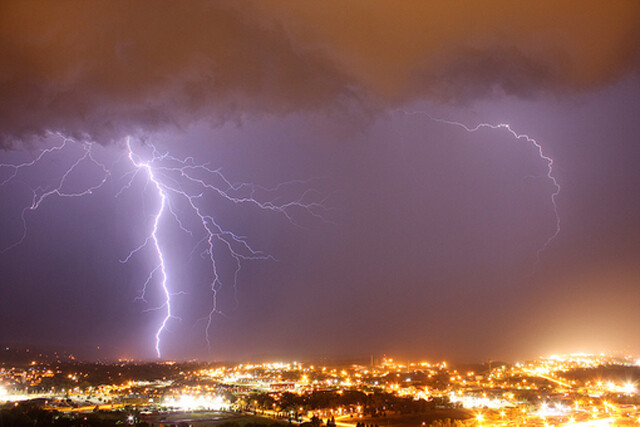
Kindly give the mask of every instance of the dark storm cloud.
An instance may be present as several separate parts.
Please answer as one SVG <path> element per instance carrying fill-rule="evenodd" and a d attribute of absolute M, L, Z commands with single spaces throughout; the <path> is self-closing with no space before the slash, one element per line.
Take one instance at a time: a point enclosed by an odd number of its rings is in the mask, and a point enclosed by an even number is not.
<path fill-rule="evenodd" d="M 285 114 L 292 111 L 346 109 L 353 100 L 366 111 L 419 99 L 457 101 L 489 95 L 496 91 L 525 97 L 543 90 L 562 93 L 594 89 L 637 69 L 640 3 L 634 1 L 548 2 L 371 1 L 273 2 L 19 2 L 3 2 L 0 17 L 0 130 L 4 144 L 53 129 L 77 136 L 87 135 L 103 142 L 131 133 L 171 126 L 181 127 L 203 117 L 217 124 L 247 114 Z"/>
<path fill-rule="evenodd" d="M 53 129 L 77 135 L 87 133 L 100 140 L 118 137 L 123 133 L 166 125 L 184 125 L 204 114 L 221 121 L 241 113 L 256 111 L 280 112 L 322 101 L 338 92 L 339 86 L 320 62 L 296 56 L 281 31 L 269 31 L 243 17 L 239 12 L 205 3 L 105 2 L 98 3 L 70 2 L 36 4 L 18 2 L 6 5 L 1 16 L 3 64 L 0 73 L 0 96 L 3 100 L 0 112 L 0 126 L 5 137 L 20 137 Z"/>

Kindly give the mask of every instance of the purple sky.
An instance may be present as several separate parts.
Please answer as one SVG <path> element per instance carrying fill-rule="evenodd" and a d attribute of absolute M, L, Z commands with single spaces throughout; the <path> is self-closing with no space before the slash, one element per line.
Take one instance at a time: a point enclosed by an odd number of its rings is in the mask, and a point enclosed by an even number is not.
<path fill-rule="evenodd" d="M 161 233 L 171 288 L 186 292 L 173 298 L 180 321 L 171 321 L 163 335 L 163 356 L 171 358 L 260 359 L 382 355 L 470 360 L 523 358 L 558 352 L 613 351 L 640 353 L 640 264 L 640 147 L 639 6 L 634 2 L 586 3 L 582 11 L 532 3 L 490 2 L 481 10 L 415 2 L 398 11 L 385 2 L 369 9 L 356 2 L 346 9 L 330 1 L 325 8 L 266 2 L 244 7 L 192 3 L 180 9 L 154 8 L 143 2 L 125 10 L 125 4 L 62 3 L 41 9 L 15 2 L 1 16 L 0 53 L 10 61 L 0 61 L 0 133 L 3 139 L 0 163 L 23 163 L 61 139 L 44 136 L 48 130 L 96 143 L 96 157 L 112 166 L 112 176 L 102 188 L 83 198 L 47 198 L 36 212 L 27 212 L 28 236 L 22 244 L 0 255 L 0 342 L 62 346 L 104 357 L 154 358 L 154 336 L 164 313 L 146 310 L 161 298 L 157 282 L 150 283 L 149 304 L 134 301 L 154 263 L 153 252 L 143 252 L 124 265 L 118 261 L 148 235 L 158 200 L 140 180 L 116 199 L 127 178 L 125 135 L 133 135 L 136 148 L 151 143 L 160 149 L 221 168 L 229 180 L 272 187 L 282 182 L 317 178 L 291 191 L 314 187 L 326 197 L 327 222 L 298 211 L 299 228 L 277 213 L 230 205 L 213 197 L 206 202 L 220 223 L 278 260 L 245 262 L 239 276 L 236 302 L 229 282 L 218 291 L 219 315 L 214 316 L 208 350 L 203 329 L 211 301 L 210 271 L 200 256 L 190 257 L 195 241 L 168 220 Z M 21 237 L 21 210 L 31 202 L 31 188 L 50 185 L 78 154 L 79 144 L 36 165 L 0 188 L 0 248 L 8 247 Z M 546 165 L 531 145 L 501 129 L 471 132 L 404 111 L 418 111 L 467 125 L 509 123 L 515 131 L 533 136 L 554 161 L 553 172 L 562 188 L 557 201 L 562 230 L 536 262 L 536 252 L 554 232 L 553 185 L 546 177 Z M 67 190 L 86 188 L 98 180 L 97 169 L 83 166 L 70 175 Z M 221 251 L 218 264 L 222 275 L 232 274 L 233 260 Z M 13 171 L 0 167 L 0 181 Z"/>

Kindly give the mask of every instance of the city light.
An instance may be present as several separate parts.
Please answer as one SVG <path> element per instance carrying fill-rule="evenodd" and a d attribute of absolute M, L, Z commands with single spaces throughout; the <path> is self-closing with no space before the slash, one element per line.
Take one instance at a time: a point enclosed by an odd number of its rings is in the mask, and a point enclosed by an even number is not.
<path fill-rule="evenodd" d="M 185 411 L 204 410 L 220 410 L 225 407 L 225 401 L 219 396 L 204 396 L 182 395 L 178 397 L 172 397 L 165 399 L 163 403 L 165 406 L 174 408 Z"/>
<path fill-rule="evenodd" d="M 239 412 L 278 420 L 284 418 L 301 422 L 316 416 L 325 419 L 333 416 L 342 427 L 367 419 L 370 425 L 383 412 L 389 417 L 401 417 L 404 412 L 391 410 L 394 404 L 411 413 L 420 413 L 426 409 L 446 408 L 462 420 L 470 418 L 484 426 L 501 425 L 506 421 L 535 425 L 601 426 L 612 420 L 637 420 L 640 416 L 640 397 L 636 384 L 635 358 L 599 355 L 564 355 L 513 363 L 496 363 L 482 365 L 473 370 L 459 370 L 455 364 L 401 361 L 385 358 L 374 364 L 324 365 L 280 362 L 241 364 L 194 364 L 169 362 L 144 368 L 171 369 L 158 380 L 128 380 L 91 384 L 91 372 L 102 369 L 111 370 L 128 369 L 126 362 L 115 365 L 72 365 L 74 369 L 34 362 L 22 368 L 0 369 L 0 400 L 15 402 L 32 399 L 43 399 L 47 409 L 68 413 L 92 412 L 96 408 L 113 411 L 124 407 L 138 408 L 142 418 L 135 417 L 134 421 L 160 422 L 157 413 L 166 412 L 214 411 L 232 414 Z M 627 372 L 629 380 L 623 382 L 607 373 Z M 332 396 L 323 400 L 324 406 L 317 407 L 317 396 Z M 43 389 L 41 384 L 55 384 L 55 378 L 60 378 L 59 385 Z M 124 422 L 133 423 L 125 417 Z"/>

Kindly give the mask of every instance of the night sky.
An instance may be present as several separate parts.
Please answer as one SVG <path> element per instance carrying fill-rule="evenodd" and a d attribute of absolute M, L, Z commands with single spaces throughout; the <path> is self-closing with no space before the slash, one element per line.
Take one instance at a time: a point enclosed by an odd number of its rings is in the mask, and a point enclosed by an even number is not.
<path fill-rule="evenodd" d="M 125 264 L 119 261 L 148 236 L 159 201 L 140 178 L 118 198 L 114 197 L 127 181 L 126 137 L 145 154 L 150 146 L 221 169 L 230 182 L 252 182 L 268 188 L 294 180 L 281 197 L 311 189 L 310 198 L 323 202 L 323 219 L 298 210 L 292 223 L 283 215 L 208 197 L 206 203 L 221 224 L 277 260 L 244 261 L 235 292 L 229 282 L 219 288 L 208 348 L 205 338 L 206 317 L 211 306 L 211 271 L 194 246 L 203 236 L 188 236 L 168 218 L 159 236 L 167 258 L 168 284 L 176 291 L 174 309 L 181 320 L 171 320 L 162 337 L 163 357 L 181 359 L 302 359 L 376 355 L 469 361 L 526 358 L 563 352 L 640 352 L 640 3 L 636 1 L 441 1 L 325 1 L 196 2 L 2 2 L 0 9 L 0 164 L 30 162 L 44 149 L 60 143 L 62 134 L 81 143 L 47 157 L 0 187 L 0 248 L 9 247 L 22 236 L 22 210 L 31 204 L 32 189 L 50 189 L 78 155 L 82 141 L 95 141 L 95 156 L 111 167 L 111 177 L 101 188 L 82 198 L 47 198 L 38 209 L 24 214 L 29 233 L 23 243 L 0 254 L 0 343 L 63 347 L 99 358 L 154 358 L 154 335 L 162 318 L 158 283 L 151 281 L 147 304 L 136 299 L 154 263 L 154 253 L 142 251 Z M 562 188 L 556 200 L 562 229 L 537 259 L 536 253 L 554 233 L 553 184 L 546 176 L 548 166 L 532 145 L 502 129 L 471 132 L 429 117 L 475 125 L 507 123 L 538 141 L 553 162 L 553 173 Z M 69 176 L 67 191 L 93 186 L 99 179 L 96 168 L 84 163 Z M 218 267 L 225 278 L 233 274 L 233 259 L 219 250 Z M 0 166 L 0 182 L 14 172 Z"/>

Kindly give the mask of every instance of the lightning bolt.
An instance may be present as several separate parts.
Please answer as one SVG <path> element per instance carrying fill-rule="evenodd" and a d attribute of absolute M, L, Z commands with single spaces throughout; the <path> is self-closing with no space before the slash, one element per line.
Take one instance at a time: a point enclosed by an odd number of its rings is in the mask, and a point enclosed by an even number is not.
<path fill-rule="evenodd" d="M 153 171 L 148 162 L 143 162 L 136 156 L 131 148 L 130 139 L 127 139 L 128 158 L 138 171 L 144 171 L 156 190 L 160 200 L 160 206 L 154 218 L 152 232 L 142 245 L 130 252 L 128 256 L 120 262 L 126 262 L 136 253 L 151 243 L 158 259 L 159 265 L 150 274 L 144 286 L 143 293 L 143 299 L 148 284 L 152 278 L 154 273 L 159 270 L 161 275 L 160 285 L 163 291 L 164 301 L 163 305 L 166 309 L 166 314 L 162 321 L 160 326 L 155 335 L 155 349 L 158 357 L 161 357 L 161 334 L 165 330 L 170 319 L 176 318 L 172 313 L 171 294 L 167 286 L 167 274 L 165 262 L 158 238 L 158 234 L 159 222 L 165 210 L 167 202 L 167 197 L 165 192 L 159 181 L 156 178 Z"/>
<path fill-rule="evenodd" d="M 244 262 L 252 260 L 276 260 L 270 254 L 254 249 L 249 243 L 247 238 L 225 228 L 217 221 L 205 202 L 211 194 L 235 205 L 247 205 L 262 210 L 282 215 L 293 225 L 301 227 L 296 218 L 298 212 L 326 221 L 328 210 L 324 205 L 328 197 L 313 188 L 306 188 L 295 197 L 282 195 L 282 190 L 309 186 L 317 179 L 288 181 L 271 188 L 264 187 L 251 183 L 233 183 L 226 178 L 220 169 L 212 169 L 206 164 L 197 163 L 193 157 L 179 158 L 167 152 L 160 152 L 155 146 L 150 145 L 151 153 L 146 158 L 135 150 L 131 137 L 125 140 L 126 156 L 120 156 L 128 159 L 129 169 L 123 176 L 125 182 L 116 194 L 115 199 L 132 188 L 138 176 L 145 180 L 144 190 L 155 195 L 159 204 L 152 216 L 152 228 L 140 245 L 131 250 L 120 262 L 127 263 L 136 255 L 147 249 L 153 253 L 156 262 L 149 272 L 137 300 L 145 302 L 148 287 L 157 281 L 162 295 L 162 305 L 145 310 L 162 310 L 164 315 L 155 334 L 155 351 L 158 358 L 162 357 L 162 338 L 172 320 L 182 320 L 175 313 L 172 297 L 186 292 L 176 290 L 176 284 L 170 281 L 169 266 L 163 247 L 168 242 L 161 237 L 166 218 L 172 218 L 179 229 L 193 237 L 196 232 L 204 236 L 194 245 L 192 253 L 203 245 L 202 257 L 207 261 L 210 271 L 211 310 L 206 318 L 205 338 L 210 348 L 210 331 L 215 314 L 225 315 L 218 307 L 217 294 L 223 284 L 216 261 L 216 252 L 223 249 L 235 263 L 231 280 L 234 298 L 237 306 L 237 290 L 239 275 Z M 81 153 L 61 175 L 56 184 L 50 188 L 37 187 L 31 190 L 33 194 L 32 203 L 22 210 L 23 233 L 18 240 L 3 250 L 7 251 L 23 243 L 28 235 L 27 213 L 38 210 L 46 199 L 53 197 L 81 197 L 90 195 L 104 185 L 112 175 L 111 169 L 96 159 L 93 152 L 95 144 L 77 141 L 59 134 L 49 134 L 61 138 L 61 143 L 40 151 L 32 161 L 16 164 L 0 163 L 0 171 L 7 170 L 9 175 L 0 183 L 0 187 L 16 180 L 22 171 L 34 167 L 52 155 L 69 151 L 71 146 L 80 146 Z M 64 190 L 69 177 L 83 162 L 89 162 L 101 172 L 101 178 L 96 184 L 74 192 Z M 181 200 L 188 208 L 188 212 L 196 221 L 200 230 L 189 229 L 174 204 Z M 258 192 L 269 197 L 258 197 Z"/>
<path fill-rule="evenodd" d="M 432 116 L 426 112 L 420 111 L 410 111 L 400 110 L 400 112 L 406 115 L 416 115 L 423 116 L 434 122 L 455 126 L 461 128 L 467 132 L 472 133 L 484 128 L 496 130 L 505 130 L 517 140 L 522 140 L 534 147 L 537 152 L 539 158 L 545 162 L 546 166 L 546 172 L 545 176 L 551 183 L 553 187 L 550 198 L 555 220 L 555 228 L 553 232 L 536 252 L 536 266 L 540 261 L 540 255 L 547 249 L 560 233 L 561 229 L 561 223 L 560 216 L 558 212 L 557 198 L 561 191 L 561 187 L 554 173 L 553 167 L 554 163 L 553 159 L 545 154 L 543 147 L 538 141 L 527 134 L 518 133 L 512 128 L 510 124 L 504 123 L 495 124 L 487 123 L 480 123 L 473 127 L 461 122 L 452 121 Z"/>
<path fill-rule="evenodd" d="M 192 253 L 199 247 L 205 246 L 201 254 L 206 259 L 210 269 L 211 310 L 206 318 L 205 337 L 210 347 L 210 330 L 215 314 L 225 314 L 218 308 L 217 294 L 223 284 L 216 263 L 217 250 L 225 250 L 235 262 L 232 282 L 236 304 L 238 279 L 244 260 L 275 260 L 272 256 L 251 246 L 245 236 L 240 236 L 222 226 L 203 202 L 210 195 L 216 196 L 235 205 L 247 205 L 258 209 L 283 215 L 292 225 L 300 226 L 295 219 L 295 211 L 301 211 L 312 217 L 326 221 L 328 210 L 324 205 L 330 194 L 323 198 L 320 192 L 312 188 L 301 191 L 297 197 L 287 201 L 279 194 L 281 190 L 295 186 L 308 186 L 317 178 L 284 182 L 270 189 L 251 183 L 232 183 L 222 173 L 221 169 L 212 169 L 206 164 L 197 163 L 193 157 L 179 158 L 167 153 L 162 153 L 152 144 L 150 158 L 146 159 L 134 149 L 131 138 L 127 138 L 125 145 L 130 169 L 124 175 L 126 182 L 115 195 L 116 198 L 132 187 L 137 177 L 143 175 L 146 182 L 144 189 L 155 194 L 159 203 L 154 215 L 151 230 L 142 243 L 131 251 L 121 262 L 126 263 L 135 255 L 150 247 L 157 262 L 150 270 L 138 299 L 144 302 L 148 288 L 159 274 L 159 284 L 163 297 L 163 304 L 150 310 L 164 310 L 164 316 L 155 334 L 155 350 L 158 357 L 162 357 L 161 340 L 171 321 L 180 319 L 173 311 L 172 297 L 183 292 L 172 290 L 160 233 L 164 218 L 168 216 L 174 220 L 180 230 L 192 236 L 198 231 L 187 228 L 174 206 L 174 200 L 182 200 L 199 225 L 199 233 L 204 236 L 195 244 Z M 112 176 L 111 169 L 94 157 L 95 143 L 77 141 L 57 133 L 49 133 L 61 140 L 60 144 L 41 150 L 33 160 L 17 164 L 1 163 L 0 170 L 8 170 L 8 176 L 0 183 L 0 187 L 15 181 L 22 171 L 36 166 L 50 156 L 69 151 L 71 146 L 80 147 L 80 152 L 53 186 L 31 188 L 32 196 L 31 204 L 24 207 L 21 214 L 23 233 L 18 240 L 4 249 L 3 253 L 23 243 L 28 236 L 27 215 L 39 209 L 46 200 L 52 197 L 64 198 L 89 196 L 101 188 Z M 402 112 L 406 114 L 424 116 L 433 121 L 459 127 L 470 133 L 486 128 L 507 131 L 517 140 L 522 140 L 536 148 L 539 158 L 545 161 L 547 167 L 546 176 L 553 185 L 551 200 L 555 217 L 555 230 L 536 254 L 538 262 L 542 252 L 547 249 L 560 232 L 560 217 L 558 213 L 557 200 L 561 188 L 553 172 L 553 159 L 545 154 L 542 145 L 529 135 L 516 132 L 509 124 L 481 123 L 474 127 L 459 122 L 433 117 L 424 112 Z M 100 173 L 100 178 L 95 184 L 76 191 L 65 190 L 71 174 L 83 163 L 93 165 Z M 274 195 L 270 199 L 262 200 L 256 195 L 260 193 Z"/>
<path fill-rule="evenodd" d="M 30 212 L 36 211 L 47 198 L 54 197 L 66 198 L 73 197 L 81 197 L 89 195 L 103 186 L 111 175 L 109 169 L 95 158 L 93 152 L 94 144 L 89 142 L 75 142 L 82 147 L 82 152 L 60 177 L 56 185 L 48 189 L 40 186 L 30 189 L 32 196 L 31 204 L 23 208 L 21 215 L 22 225 L 22 235 L 17 241 L 0 251 L 0 255 L 23 243 L 27 236 L 28 232 L 26 215 Z M 48 156 L 65 150 L 73 141 L 69 138 L 64 137 L 62 134 L 49 132 L 47 137 L 57 137 L 62 140 L 60 144 L 43 150 L 31 161 L 18 164 L 17 165 L 4 163 L 0 164 L 0 170 L 7 169 L 13 171 L 0 184 L 1 187 L 15 180 L 21 171 L 35 166 Z M 70 191 L 64 189 L 69 177 L 83 162 L 89 162 L 97 167 L 102 173 L 102 177 L 97 184 L 76 192 Z"/>

